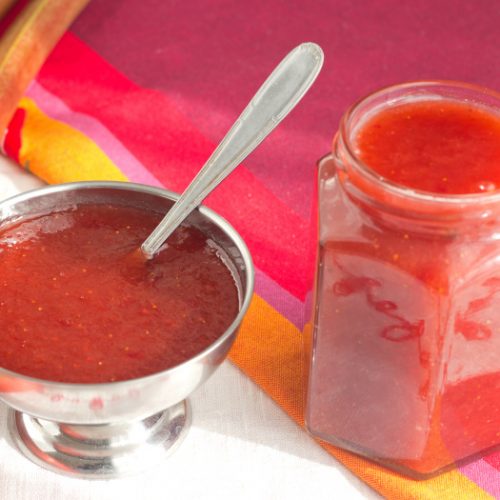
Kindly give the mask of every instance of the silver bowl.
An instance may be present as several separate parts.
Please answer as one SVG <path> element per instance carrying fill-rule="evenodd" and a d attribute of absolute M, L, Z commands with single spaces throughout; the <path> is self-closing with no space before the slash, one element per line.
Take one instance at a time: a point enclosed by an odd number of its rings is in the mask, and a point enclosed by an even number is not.
<path fill-rule="evenodd" d="M 56 472 L 74 476 L 92 478 L 106 478 L 122 476 L 149 469 L 160 461 L 180 443 L 190 423 L 190 411 L 187 397 L 215 371 L 225 358 L 235 338 L 237 330 L 250 303 L 254 281 L 254 269 L 249 251 L 238 233 L 221 217 L 206 207 L 201 207 L 190 215 L 189 222 L 201 229 L 218 243 L 224 254 L 223 258 L 233 271 L 240 299 L 240 310 L 229 328 L 208 348 L 182 364 L 146 377 L 110 383 L 90 384 L 61 383 L 32 378 L 0 368 L 0 398 L 11 407 L 9 418 L 9 430 L 14 441 L 23 453 L 34 462 Z M 7 219 L 26 217 L 81 203 L 109 203 L 165 213 L 178 197 L 175 193 L 143 185 L 119 182 L 81 182 L 46 187 L 18 195 L 0 204 L 0 224 Z"/>

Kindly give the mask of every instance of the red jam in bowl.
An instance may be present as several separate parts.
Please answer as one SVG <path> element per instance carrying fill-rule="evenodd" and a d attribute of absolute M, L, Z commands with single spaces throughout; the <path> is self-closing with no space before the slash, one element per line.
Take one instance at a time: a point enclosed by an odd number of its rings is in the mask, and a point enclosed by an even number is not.
<path fill-rule="evenodd" d="M 417 478 L 425 476 L 500 444 L 500 201 L 500 152 L 500 97 L 496 107 L 481 106 L 470 99 L 441 97 L 425 99 L 417 88 L 417 97 L 394 102 L 389 95 L 399 89 L 388 90 L 387 102 L 373 110 L 361 103 L 344 120 L 344 128 L 334 142 L 334 157 L 322 161 L 319 168 L 319 247 L 313 331 L 310 350 L 306 419 L 309 430 L 316 436 Z"/>
<path fill-rule="evenodd" d="M 83 204 L 76 207 L 8 224 L 0 229 L 0 366 L 18 373 L 51 381 L 81 383 L 96 383 L 126 380 L 159 372 L 189 359 L 206 348 L 225 332 L 238 313 L 239 302 L 236 284 L 230 270 L 220 258 L 218 247 L 197 228 L 183 225 L 170 237 L 166 246 L 153 260 L 145 261 L 134 258 L 133 253 L 161 219 L 161 215 L 133 208 L 101 204 Z"/>

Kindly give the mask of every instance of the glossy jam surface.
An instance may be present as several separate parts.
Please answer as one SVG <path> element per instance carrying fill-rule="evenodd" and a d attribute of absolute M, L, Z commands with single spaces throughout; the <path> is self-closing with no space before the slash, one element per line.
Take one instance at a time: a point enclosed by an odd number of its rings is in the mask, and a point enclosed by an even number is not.
<path fill-rule="evenodd" d="M 365 164 L 388 180 L 415 189 L 441 194 L 467 194 L 493 191 L 500 188 L 500 116 L 469 104 L 448 100 L 437 101 L 416 101 L 389 107 L 371 117 L 362 126 L 356 139 L 356 148 L 360 158 Z"/>
<path fill-rule="evenodd" d="M 183 226 L 172 235 L 166 248 L 150 261 L 143 261 L 132 254 L 160 220 L 160 215 L 132 208 L 96 204 L 85 205 L 7 225 L 0 229 L 0 333 L 0 366 L 16 372 L 47 380 L 80 383 L 106 382 L 130 379 L 154 373 L 176 365 L 199 353 L 223 334 L 237 314 L 239 307 L 236 285 L 232 274 L 219 257 L 217 246 L 199 230 L 190 226 Z"/>
<path fill-rule="evenodd" d="M 406 205 L 398 216 L 391 218 L 375 201 L 369 212 L 355 201 L 337 173 L 334 160 L 326 160 L 319 169 L 319 263 L 316 290 L 315 334 L 310 368 L 306 418 L 309 429 L 317 436 L 411 475 L 424 476 L 500 444 L 500 245 L 496 236 L 500 231 L 500 213 L 483 220 L 479 207 L 477 221 L 464 223 L 457 214 L 452 224 L 446 217 L 436 217 L 425 223 L 405 212 Z M 432 113 L 441 118 L 442 103 L 422 103 L 422 110 L 414 103 L 406 110 L 391 110 L 366 122 L 366 130 L 360 129 L 358 146 L 368 149 L 365 160 L 376 171 L 396 182 L 436 192 L 474 192 L 478 178 L 496 184 L 500 175 L 500 161 L 477 163 L 479 148 L 472 142 L 469 158 L 477 175 L 471 178 L 467 163 L 456 169 L 457 162 L 447 157 L 444 142 L 428 161 L 421 159 L 424 125 L 415 126 L 410 119 L 406 130 L 402 130 L 406 111 L 431 117 L 428 129 L 439 135 Z M 405 136 L 405 165 L 413 165 L 414 171 L 399 171 L 394 159 L 383 162 L 393 149 L 393 135 L 375 129 L 386 120 L 400 128 L 395 135 Z M 458 113 L 455 103 L 450 103 L 449 110 L 454 121 Z M 497 134 L 495 115 L 490 120 L 493 135 Z M 474 137 L 473 122 L 469 122 L 470 137 Z M 452 133 L 450 151 L 455 149 L 455 139 Z M 449 176 L 450 182 L 439 180 L 442 175 Z"/>

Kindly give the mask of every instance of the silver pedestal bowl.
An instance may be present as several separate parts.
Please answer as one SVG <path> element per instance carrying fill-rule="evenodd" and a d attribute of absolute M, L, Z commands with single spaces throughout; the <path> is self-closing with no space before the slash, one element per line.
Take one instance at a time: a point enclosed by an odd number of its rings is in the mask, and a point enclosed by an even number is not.
<path fill-rule="evenodd" d="M 204 206 L 192 213 L 188 220 L 215 241 L 221 250 L 221 256 L 233 273 L 240 298 L 240 309 L 229 328 L 209 347 L 191 359 L 170 369 L 145 377 L 112 383 L 92 384 L 61 383 L 32 378 L 0 368 L 0 398 L 10 407 L 9 428 L 12 438 L 22 452 L 34 462 L 53 471 L 73 476 L 91 478 L 107 478 L 123 476 L 146 470 L 157 464 L 180 443 L 190 423 L 190 411 L 187 397 L 215 371 L 225 358 L 235 338 L 239 326 L 251 300 L 254 280 L 254 269 L 249 251 L 240 236 L 223 218 Z M 104 203 L 129 206 L 165 213 L 177 198 L 177 194 L 160 189 L 137 184 L 117 182 L 81 182 L 42 188 L 15 196 L 0 204 L 0 226 L 3 221 L 27 217 L 82 203 Z"/>

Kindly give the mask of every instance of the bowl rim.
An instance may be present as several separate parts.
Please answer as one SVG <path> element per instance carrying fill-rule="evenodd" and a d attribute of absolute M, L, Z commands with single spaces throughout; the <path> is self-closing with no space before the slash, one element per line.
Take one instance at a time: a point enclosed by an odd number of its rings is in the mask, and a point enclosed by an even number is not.
<path fill-rule="evenodd" d="M 248 309 L 252 299 L 255 281 L 255 269 L 249 249 L 240 235 L 227 220 L 213 210 L 201 204 L 196 210 L 213 223 L 227 235 L 239 250 L 245 266 L 246 288 L 238 314 L 224 332 L 211 344 L 196 355 L 177 365 L 145 376 L 112 382 L 92 383 L 77 383 L 53 381 L 29 376 L 4 368 L 0 366 L 0 377 L 7 376 L 59 391 L 68 390 L 84 390 L 126 389 L 130 386 L 137 386 L 138 382 L 142 382 L 146 385 L 177 371 L 181 371 L 190 364 L 194 364 L 215 351 L 232 336 L 240 324 Z M 66 191 L 73 191 L 91 189 L 111 189 L 151 194 L 174 202 L 180 197 L 179 193 L 159 187 L 125 181 L 77 181 L 44 186 L 19 193 L 0 201 L 0 208 L 39 197 L 43 197 Z M 0 226 L 5 219 L 0 219 Z M 0 394 L 6 392 L 0 390 Z"/>

